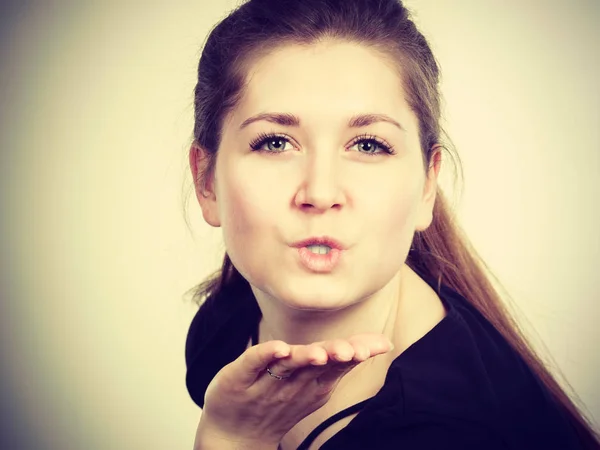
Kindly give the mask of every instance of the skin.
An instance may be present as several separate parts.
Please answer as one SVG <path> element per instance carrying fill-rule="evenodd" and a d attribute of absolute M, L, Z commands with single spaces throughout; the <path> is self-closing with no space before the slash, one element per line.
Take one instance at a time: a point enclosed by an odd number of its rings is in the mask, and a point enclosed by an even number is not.
<path fill-rule="evenodd" d="M 309 47 L 286 45 L 252 64 L 247 91 L 236 109 L 226 118 L 215 173 L 203 190 L 197 175 L 206 163 L 203 149 L 194 145 L 190 150 L 190 165 L 204 219 L 210 226 L 221 227 L 227 251 L 235 267 L 249 282 L 263 314 L 259 329 L 260 346 L 278 342 L 291 352 L 287 358 L 247 356 L 248 351 L 223 371 L 230 381 L 242 372 L 254 379 L 239 384 L 254 393 L 246 399 L 236 390 L 240 406 L 261 397 L 260 389 L 249 389 L 255 381 L 268 390 L 294 384 L 289 381 L 276 383 L 263 371 L 266 362 L 276 374 L 303 373 L 314 381 L 330 370 L 327 400 L 336 384 L 357 364 L 388 352 L 391 343 L 401 350 L 418 335 L 411 327 L 411 319 L 423 313 L 405 280 L 410 269 L 405 263 L 415 231 L 423 231 L 431 224 L 441 158 L 438 148 L 427 171 L 423 168 L 417 117 L 407 105 L 398 72 L 381 54 L 357 44 L 329 40 Z M 347 246 L 337 267 L 330 273 L 313 273 L 299 264 L 297 249 L 290 247 L 294 242 L 320 234 L 332 236 Z M 241 123 L 253 115 L 266 112 L 289 113 L 300 117 L 301 124 L 295 128 L 260 120 L 240 129 Z M 401 124 L 403 130 L 383 121 L 359 128 L 348 128 L 349 117 L 369 113 L 386 114 Z M 254 153 L 249 146 L 260 132 L 286 137 L 278 148 L 266 143 L 261 147 L 283 153 Z M 217 394 L 212 420 L 206 419 L 215 435 L 230 436 L 230 430 L 240 430 L 240 421 L 219 427 L 218 400 Z M 397 154 L 388 156 L 374 141 L 358 142 L 354 138 L 365 133 L 391 145 Z M 306 410 L 290 412 L 289 405 L 278 414 L 287 425 L 306 416 Z M 215 381 L 215 392 L 225 393 L 222 382 Z M 315 372 L 312 360 L 320 360 L 324 367 Z M 275 442 L 283 436 L 279 431 L 269 438 Z M 263 405 L 265 414 L 275 405 Z"/>

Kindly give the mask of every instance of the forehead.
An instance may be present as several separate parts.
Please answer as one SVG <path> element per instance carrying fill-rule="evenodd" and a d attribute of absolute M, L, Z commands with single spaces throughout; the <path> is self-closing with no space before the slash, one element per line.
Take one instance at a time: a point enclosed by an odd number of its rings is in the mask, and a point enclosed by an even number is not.
<path fill-rule="evenodd" d="M 250 115 L 265 112 L 288 112 L 300 116 L 303 124 L 317 123 L 333 125 L 332 120 L 342 122 L 352 115 L 364 113 L 378 113 L 390 115 L 406 126 L 411 122 L 410 113 L 402 88 L 401 77 L 397 67 L 375 50 L 359 44 L 336 41 L 305 46 L 295 45 L 284 45 L 257 60 L 250 65 L 246 90 L 232 117 L 233 123 L 238 125 Z"/>

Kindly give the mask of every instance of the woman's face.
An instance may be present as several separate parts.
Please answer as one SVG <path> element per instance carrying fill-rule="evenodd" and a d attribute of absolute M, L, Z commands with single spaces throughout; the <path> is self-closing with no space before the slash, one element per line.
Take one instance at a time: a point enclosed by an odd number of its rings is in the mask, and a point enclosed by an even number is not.
<path fill-rule="evenodd" d="M 365 299 L 383 288 L 399 271 L 406 259 L 415 230 L 423 230 L 430 225 L 439 164 L 426 179 L 419 142 L 418 122 L 405 100 L 399 76 L 379 54 L 357 44 L 330 42 L 307 47 L 285 46 L 255 62 L 250 71 L 247 90 L 239 105 L 225 120 L 214 179 L 209 182 L 209 197 L 203 197 L 197 184 L 197 194 L 205 219 L 210 225 L 222 227 L 226 249 L 235 267 L 249 282 L 257 299 L 284 303 L 294 309 L 329 310 L 342 308 Z M 324 235 L 335 238 L 347 247 L 334 269 L 325 273 L 308 270 L 300 261 L 298 250 L 291 244 L 310 237 Z M 266 113 L 294 115 L 300 124 L 285 124 L 259 120 L 241 126 L 250 118 Z M 349 119 L 364 114 L 383 114 L 401 125 L 380 121 L 358 127 L 349 127 Z M 201 152 L 190 151 L 190 161 L 195 178 L 202 163 Z M 260 144 L 260 134 L 275 136 Z M 253 151 L 251 143 L 258 145 L 266 152 Z M 384 152 L 385 145 L 393 147 L 394 155 Z"/>

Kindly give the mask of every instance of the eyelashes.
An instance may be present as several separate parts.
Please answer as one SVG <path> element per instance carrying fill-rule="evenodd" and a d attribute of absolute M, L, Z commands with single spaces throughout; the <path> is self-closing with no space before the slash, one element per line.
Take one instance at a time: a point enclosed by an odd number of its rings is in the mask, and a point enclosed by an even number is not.
<path fill-rule="evenodd" d="M 275 133 L 261 133 L 249 144 L 252 150 L 252 151 L 271 154 L 284 153 L 285 143 L 290 143 L 289 138 L 284 135 Z M 372 151 L 359 151 L 359 153 L 366 154 L 367 156 L 394 155 L 396 153 L 392 146 L 388 144 L 384 141 L 372 135 L 362 134 L 353 139 L 351 146 L 352 147 L 358 144 L 368 143 L 380 150 L 376 152 Z M 267 143 L 282 142 L 284 146 L 279 150 L 267 150 L 263 148 Z"/>

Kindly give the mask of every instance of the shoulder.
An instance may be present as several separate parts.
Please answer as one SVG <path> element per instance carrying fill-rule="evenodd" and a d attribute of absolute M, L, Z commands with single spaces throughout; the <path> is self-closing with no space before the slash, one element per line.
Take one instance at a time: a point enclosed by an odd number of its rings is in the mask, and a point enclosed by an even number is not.
<path fill-rule="evenodd" d="M 440 296 L 449 313 L 434 329 L 395 360 L 388 375 L 388 383 L 402 407 L 396 424 L 405 428 L 408 438 L 414 433 L 433 433 L 447 438 L 450 442 L 459 442 L 462 449 L 478 441 L 489 442 L 485 448 L 493 448 L 493 442 L 512 448 L 577 448 L 575 431 L 569 423 L 561 405 L 557 402 L 539 378 L 507 341 L 479 311 L 457 292 L 443 285 L 440 291 Z"/>

